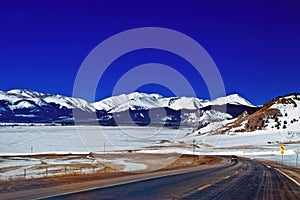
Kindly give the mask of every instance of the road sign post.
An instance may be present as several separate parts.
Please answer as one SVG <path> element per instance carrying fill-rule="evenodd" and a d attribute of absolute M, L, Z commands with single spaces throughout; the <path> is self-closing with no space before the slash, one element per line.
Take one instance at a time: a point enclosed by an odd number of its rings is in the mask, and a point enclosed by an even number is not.
<path fill-rule="evenodd" d="M 283 164 L 283 157 L 285 148 L 282 144 L 282 146 L 280 146 L 280 153 L 282 156 L 282 166 Z"/>

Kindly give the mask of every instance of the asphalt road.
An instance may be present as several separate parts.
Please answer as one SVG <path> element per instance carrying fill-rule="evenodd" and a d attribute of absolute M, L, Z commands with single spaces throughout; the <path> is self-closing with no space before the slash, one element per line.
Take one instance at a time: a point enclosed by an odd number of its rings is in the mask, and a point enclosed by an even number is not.
<path fill-rule="evenodd" d="M 157 178 L 120 185 L 63 195 L 52 197 L 47 199 L 210 199 L 232 199 L 237 200 L 256 199 L 277 200 L 288 199 L 295 200 L 300 199 L 300 187 L 292 181 L 273 168 L 248 160 L 239 160 L 239 163 L 234 163 L 224 166 L 180 174 Z"/>

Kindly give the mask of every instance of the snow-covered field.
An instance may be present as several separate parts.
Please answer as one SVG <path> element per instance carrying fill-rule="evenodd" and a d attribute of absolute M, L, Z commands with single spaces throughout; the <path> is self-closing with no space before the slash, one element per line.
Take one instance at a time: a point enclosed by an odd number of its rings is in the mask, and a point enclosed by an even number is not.
<path fill-rule="evenodd" d="M 234 154 L 252 158 L 259 158 L 272 160 L 281 163 L 282 159 L 279 149 L 281 145 L 285 145 L 285 153 L 283 159 L 284 164 L 295 166 L 296 162 L 297 150 L 300 150 L 300 132 L 283 131 L 277 132 L 263 131 L 259 131 L 247 133 L 234 133 L 223 135 L 209 135 L 187 134 L 193 131 L 190 129 L 171 129 L 159 127 L 111 127 L 89 126 L 2 126 L 0 129 L 0 155 L 2 157 L 0 161 L 0 176 L 5 177 L 24 174 L 24 169 L 29 169 L 34 165 L 38 165 L 45 163 L 55 165 L 59 165 L 70 164 L 71 161 L 80 164 L 88 164 L 93 165 L 95 161 L 88 158 L 73 159 L 69 160 L 63 159 L 53 159 L 43 160 L 35 158 L 31 158 L 17 157 L 23 155 L 54 154 L 87 154 L 91 152 L 100 153 L 115 153 L 126 152 L 130 150 L 146 153 L 178 153 L 228 155 Z M 123 170 L 132 170 L 146 168 L 143 164 L 130 162 L 125 159 L 103 160 L 100 159 L 96 162 L 110 162 L 124 166 Z M 16 156 L 13 160 L 4 158 L 3 156 Z M 102 169 L 100 164 L 97 168 Z M 10 168 L 14 170 L 4 170 Z M 191 147 L 193 143 L 195 148 Z M 298 168 L 300 164 L 298 161 Z"/>
<path fill-rule="evenodd" d="M 0 155 L 12 155 L 46 153 L 77 153 L 104 152 L 122 150 L 130 150 L 153 146 L 165 145 L 164 143 L 160 144 L 159 140 L 167 140 L 175 142 L 181 141 L 185 134 L 192 130 L 186 129 L 180 129 L 176 130 L 159 127 L 112 127 L 90 126 L 20 126 L 4 126 L 0 128 Z"/>
<path fill-rule="evenodd" d="M 242 133 L 234 133 L 223 135 L 207 135 L 187 134 L 193 131 L 190 129 L 171 129 L 159 127 L 111 127 L 89 126 L 13 126 L 4 126 L 0 128 L 0 155 L 23 155 L 53 153 L 72 153 L 109 152 L 127 150 L 135 150 L 153 147 L 161 147 L 161 151 L 171 151 L 178 148 L 177 146 L 184 143 L 186 145 L 181 145 L 181 152 L 191 151 L 189 147 L 193 143 L 199 146 L 194 149 L 196 153 L 234 154 L 250 156 L 257 155 L 268 155 L 279 154 L 279 148 L 282 144 L 286 147 L 285 151 L 285 155 L 294 155 L 296 150 L 300 148 L 300 132 L 284 131 L 275 132 L 265 131 L 261 131 Z M 167 145 L 171 150 L 164 150 Z"/>
<path fill-rule="evenodd" d="M 91 152 L 100 154 L 105 153 L 118 153 L 130 150 L 143 149 L 141 148 L 155 146 L 176 145 L 178 139 L 183 138 L 188 129 L 181 130 L 165 129 L 161 127 L 121 127 L 75 126 L 0 126 L 0 159 L 0 179 L 6 180 L 13 178 L 23 177 L 25 173 L 27 177 L 35 177 L 58 175 L 68 173 L 89 173 L 95 170 L 100 170 L 110 162 L 121 171 L 131 171 L 145 169 L 147 166 L 141 163 L 132 162 L 125 158 L 103 159 L 104 158 L 91 159 L 85 156 Z M 71 156 L 76 155 L 83 155 L 79 158 L 75 159 Z M 42 155 L 52 155 L 56 158 L 48 158 Z M 41 155 L 42 157 L 29 157 L 33 155 Z M 77 168 L 71 169 L 74 164 Z M 54 156 L 64 154 L 60 157 Z M 69 167 L 66 170 L 65 166 Z"/>

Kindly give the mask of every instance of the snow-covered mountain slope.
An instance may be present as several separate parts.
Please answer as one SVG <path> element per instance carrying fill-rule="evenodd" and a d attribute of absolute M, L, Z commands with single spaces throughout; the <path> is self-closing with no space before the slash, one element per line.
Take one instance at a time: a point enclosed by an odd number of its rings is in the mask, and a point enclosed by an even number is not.
<path fill-rule="evenodd" d="M 68 109 L 78 109 L 89 112 L 95 112 L 96 110 L 95 108 L 86 101 L 82 99 L 77 98 L 67 97 L 55 94 L 55 95 L 41 93 L 33 91 L 27 90 L 23 90 L 15 89 L 7 92 L 6 93 L 2 92 L 0 94 L 0 99 L 8 101 L 11 105 L 10 107 L 12 110 L 17 109 L 27 108 L 39 106 L 41 107 L 55 104 L 56 105 L 60 108 L 64 107 Z"/>
<path fill-rule="evenodd" d="M 53 96 L 48 96 L 43 99 L 45 101 L 48 103 L 53 103 L 58 105 L 61 107 L 65 107 L 69 109 L 73 109 L 76 108 L 85 111 L 91 112 L 95 112 L 96 110 L 93 106 L 86 101 L 82 99 L 77 98 L 67 97 L 59 95 L 51 95 Z"/>
<path fill-rule="evenodd" d="M 26 108 L 34 106 L 34 104 L 43 106 L 46 103 L 39 98 L 34 97 L 34 94 L 30 95 L 26 93 L 17 93 L 16 90 L 13 90 L 13 91 L 5 93 L 5 92 L 0 91 L 0 100 L 5 101 L 7 101 L 12 107 L 12 109 L 17 108 Z"/>
<path fill-rule="evenodd" d="M 204 107 L 210 106 L 231 104 L 232 105 L 237 105 L 251 107 L 256 107 L 250 103 L 242 97 L 236 94 L 225 97 L 222 97 L 211 101 L 203 100 L 197 98 L 191 97 L 177 97 L 165 98 L 160 95 L 156 94 L 151 94 L 139 93 L 135 92 L 127 95 L 123 94 L 118 96 L 114 96 L 92 104 L 97 110 L 106 110 L 111 113 L 120 112 L 131 109 L 132 110 L 141 108 L 141 109 L 164 108 L 162 107 L 169 108 L 175 110 L 180 110 L 184 109 L 191 110 L 198 110 Z"/>
<path fill-rule="evenodd" d="M 125 111 L 130 109 L 133 110 L 139 109 L 143 109 L 147 110 L 152 108 L 163 107 L 167 105 L 167 100 L 165 99 L 161 96 L 157 94 L 150 94 L 140 93 L 134 92 L 136 93 L 127 94 L 129 95 L 124 94 L 117 96 L 110 97 L 98 102 L 92 103 L 92 105 L 95 109 L 100 110 L 106 110 L 111 113 L 120 112 Z"/>
<path fill-rule="evenodd" d="M 201 130 L 200 128 L 199 132 L 204 133 L 217 133 L 240 132 L 247 132 L 259 130 L 286 130 L 295 131 L 300 129 L 300 94 L 292 94 L 276 98 L 267 103 L 260 109 L 253 113 L 249 113 L 245 112 L 237 118 L 231 121 L 225 125 L 223 123 L 222 127 L 212 130 L 205 129 Z"/>
<path fill-rule="evenodd" d="M 185 125 L 191 126 L 204 127 L 211 123 L 216 122 L 220 122 L 226 120 L 232 119 L 233 118 L 230 114 L 224 113 L 214 110 L 207 110 L 205 111 L 191 112 L 183 113 L 182 118 L 182 124 Z"/>
<path fill-rule="evenodd" d="M 167 108 L 168 107 L 174 110 L 179 110 L 183 109 L 192 110 L 197 110 L 202 108 L 203 107 L 203 103 L 204 101 L 200 99 L 191 97 L 180 97 L 176 98 L 167 98 L 168 104 Z"/>
<path fill-rule="evenodd" d="M 223 105 L 228 104 L 235 105 L 239 105 L 251 107 L 256 107 L 244 98 L 237 94 L 233 94 L 225 97 L 221 97 L 214 100 L 204 102 L 203 104 L 204 108 L 206 106 Z"/>

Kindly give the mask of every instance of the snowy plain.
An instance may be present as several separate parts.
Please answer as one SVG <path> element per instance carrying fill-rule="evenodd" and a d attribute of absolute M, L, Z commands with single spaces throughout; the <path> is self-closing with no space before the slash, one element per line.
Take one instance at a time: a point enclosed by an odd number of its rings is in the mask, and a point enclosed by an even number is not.
<path fill-rule="evenodd" d="M 64 166 L 73 164 L 80 165 L 86 164 L 88 167 L 83 168 L 75 173 L 89 173 L 95 170 L 100 170 L 108 163 L 124 166 L 120 171 L 131 171 L 145 169 L 147 166 L 141 163 L 131 162 L 131 160 L 124 158 L 105 159 L 101 158 L 92 159 L 87 155 L 92 152 L 98 154 L 117 154 L 124 151 L 140 149 L 153 146 L 162 146 L 166 144 L 172 144 L 167 141 L 174 141 L 173 145 L 179 138 L 183 138 L 187 130 L 179 130 L 165 129 L 161 127 L 111 127 L 89 126 L 19 126 L 9 126 L 0 126 L 0 180 L 21 177 L 26 173 L 28 177 L 43 177 L 47 172 L 47 176 L 63 174 L 70 171 L 74 172 L 74 169 L 64 169 Z M 62 155 L 61 158 L 54 156 L 57 158 L 47 158 L 48 155 Z M 46 157 L 37 158 L 33 156 L 46 155 Z M 75 159 L 71 156 L 80 157 Z"/>
<path fill-rule="evenodd" d="M 193 150 L 199 154 L 219 154 L 230 155 L 234 153 L 240 155 L 271 155 L 279 154 L 279 148 L 282 144 L 286 147 L 285 151 L 285 155 L 294 155 L 296 150 L 300 149 L 300 132 L 292 131 L 261 131 L 238 133 L 232 133 L 221 135 L 208 135 L 190 134 L 193 130 L 188 128 L 176 129 L 172 129 L 160 127 L 134 127 L 130 126 L 114 127 L 88 126 L 0 126 L 0 156 L 9 155 L 26 155 L 52 153 L 56 154 L 77 153 L 87 154 L 91 152 L 98 153 L 131 150 L 140 150 L 151 147 L 160 147 L 161 151 L 171 151 L 177 148 L 178 144 L 184 144 L 179 148 L 181 152 L 191 151 L 190 147 L 193 143 L 198 146 Z"/>
<path fill-rule="evenodd" d="M 51 153 L 79 153 L 102 152 L 108 152 L 122 150 L 130 150 L 159 145 L 161 145 L 156 143 L 161 140 L 167 140 L 175 142 L 182 140 L 189 129 L 179 129 L 177 130 L 160 127 L 129 127 L 124 126 L 120 127 L 86 126 L 2 126 L 0 129 L 0 155 L 21 155 Z"/>
<path fill-rule="evenodd" d="M 190 128 L 174 129 L 159 127 L 140 127 L 124 126 L 112 127 L 90 126 L 0 126 L 0 156 L 2 156 L 0 163 L 0 176 L 5 177 L 17 175 L 21 176 L 24 172 L 24 169 L 28 169 L 34 165 L 39 165 L 42 161 L 34 158 L 26 159 L 19 156 L 46 154 L 55 154 L 86 155 L 92 152 L 98 154 L 109 153 L 111 154 L 131 151 L 145 153 L 180 153 L 200 155 L 236 155 L 251 158 L 267 159 L 293 166 L 299 166 L 300 162 L 296 163 L 297 156 L 296 152 L 300 150 L 300 132 L 292 131 L 260 131 L 240 133 L 232 133 L 221 135 L 199 135 Z M 97 162 L 110 162 L 124 166 L 124 171 L 142 169 L 146 167 L 142 164 L 131 162 L 125 159 L 114 159 L 112 160 L 98 159 Z M 48 160 L 44 162 L 54 165 L 61 165 L 66 164 L 71 161 L 62 159 Z M 92 164 L 96 161 L 87 157 L 72 161 L 76 163 L 87 164 Z M 285 146 L 285 151 L 283 159 L 278 148 L 283 145 Z M 13 170 L 2 170 L 9 167 L 17 167 Z M 4 158 L 7 156 L 15 156 L 13 160 Z M 102 166 L 97 166 L 100 170 Z"/>

